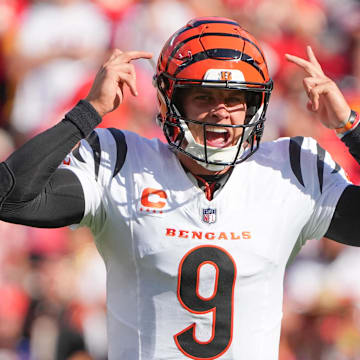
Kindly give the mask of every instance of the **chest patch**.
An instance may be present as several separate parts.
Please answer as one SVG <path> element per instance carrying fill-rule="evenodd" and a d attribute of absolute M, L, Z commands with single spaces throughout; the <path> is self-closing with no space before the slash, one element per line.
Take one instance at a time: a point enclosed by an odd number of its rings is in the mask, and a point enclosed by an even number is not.
<path fill-rule="evenodd" d="M 168 207 L 167 200 L 168 196 L 164 190 L 147 187 L 142 190 L 140 201 L 139 210 L 140 212 L 144 213 L 163 214 L 164 210 Z"/>
<path fill-rule="evenodd" d="M 207 209 L 202 209 L 202 221 L 205 223 L 212 224 L 210 223 L 215 223 L 217 219 L 217 213 L 216 209 L 212 208 L 205 208 Z"/>

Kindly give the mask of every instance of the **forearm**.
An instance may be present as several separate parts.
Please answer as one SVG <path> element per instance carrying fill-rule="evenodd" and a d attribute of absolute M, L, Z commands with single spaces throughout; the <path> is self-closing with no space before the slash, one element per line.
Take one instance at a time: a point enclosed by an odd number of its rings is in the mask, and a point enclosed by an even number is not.
<path fill-rule="evenodd" d="M 77 143 L 81 139 L 87 136 L 98 124 L 102 120 L 97 113 L 88 102 L 81 101 L 76 107 L 71 110 L 59 124 L 40 134 L 33 138 L 12 154 L 0 167 L 0 199 L 2 204 L 4 201 L 13 203 L 28 201 L 38 196 L 44 188 L 62 161 Z"/>
<path fill-rule="evenodd" d="M 5 201 L 0 212 L 0 220 L 13 223 L 37 227 L 42 227 L 49 228 L 60 227 L 80 223 L 84 215 L 85 203 L 83 190 L 80 182 L 76 175 L 71 171 L 67 169 L 57 169 L 49 181 L 37 196 L 33 199 L 21 202 L 17 202 Z"/>

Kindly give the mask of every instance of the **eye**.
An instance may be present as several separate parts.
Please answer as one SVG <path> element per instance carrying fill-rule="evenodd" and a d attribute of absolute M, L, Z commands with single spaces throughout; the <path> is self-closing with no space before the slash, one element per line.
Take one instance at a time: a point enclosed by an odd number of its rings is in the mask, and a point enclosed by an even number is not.
<path fill-rule="evenodd" d="M 226 99 L 226 104 L 230 106 L 234 106 L 236 105 L 243 104 L 244 102 L 244 97 L 240 95 L 239 96 L 235 95 L 233 96 L 231 96 Z"/>
<path fill-rule="evenodd" d="M 196 95 L 194 99 L 200 102 L 210 102 L 212 101 L 212 97 L 210 95 L 202 94 L 198 94 L 200 95 Z"/>

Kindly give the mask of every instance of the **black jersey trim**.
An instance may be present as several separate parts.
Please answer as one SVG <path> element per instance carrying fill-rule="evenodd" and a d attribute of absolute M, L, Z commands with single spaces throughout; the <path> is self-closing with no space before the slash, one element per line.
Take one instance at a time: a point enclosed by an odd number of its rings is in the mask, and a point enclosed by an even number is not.
<path fill-rule="evenodd" d="M 79 150 L 80 146 L 77 146 L 73 151 L 73 153 L 72 151 L 74 157 L 81 162 L 85 163 L 85 161 L 81 155 Z"/>
<path fill-rule="evenodd" d="M 289 152 L 290 162 L 291 168 L 295 176 L 299 182 L 302 186 L 306 186 L 304 184 L 301 168 L 301 148 L 305 137 L 299 136 L 298 137 L 294 137 L 290 139 L 289 148 Z"/>
<path fill-rule="evenodd" d="M 101 157 L 101 149 L 100 142 L 98 134 L 94 131 L 86 138 L 93 151 L 94 160 L 95 172 L 95 178 L 97 181 L 98 177 L 99 169 Z"/>
<path fill-rule="evenodd" d="M 108 128 L 108 129 L 114 138 L 116 143 L 117 151 L 117 157 L 113 175 L 114 178 L 119 172 L 123 166 L 124 163 L 126 158 L 127 152 L 127 146 L 125 138 L 125 136 L 122 131 L 119 130 L 114 128 Z"/>
<path fill-rule="evenodd" d="M 323 186 L 324 168 L 325 162 L 324 164 L 325 155 L 325 151 L 317 142 L 317 170 L 319 183 L 320 189 L 321 194 L 322 192 Z"/>
<path fill-rule="evenodd" d="M 340 165 L 339 164 L 335 162 L 335 169 L 330 173 L 333 174 L 338 173 L 341 169 Z"/>

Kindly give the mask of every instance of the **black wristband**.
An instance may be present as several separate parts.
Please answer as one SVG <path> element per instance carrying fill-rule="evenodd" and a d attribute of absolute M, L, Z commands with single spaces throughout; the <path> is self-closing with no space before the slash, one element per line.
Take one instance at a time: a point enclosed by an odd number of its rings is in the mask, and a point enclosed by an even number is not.
<path fill-rule="evenodd" d="M 94 129 L 102 120 L 100 116 L 93 106 L 88 102 L 84 100 L 80 100 L 75 107 L 71 110 L 65 115 L 65 119 L 71 122 L 79 129 L 85 139 Z"/>

